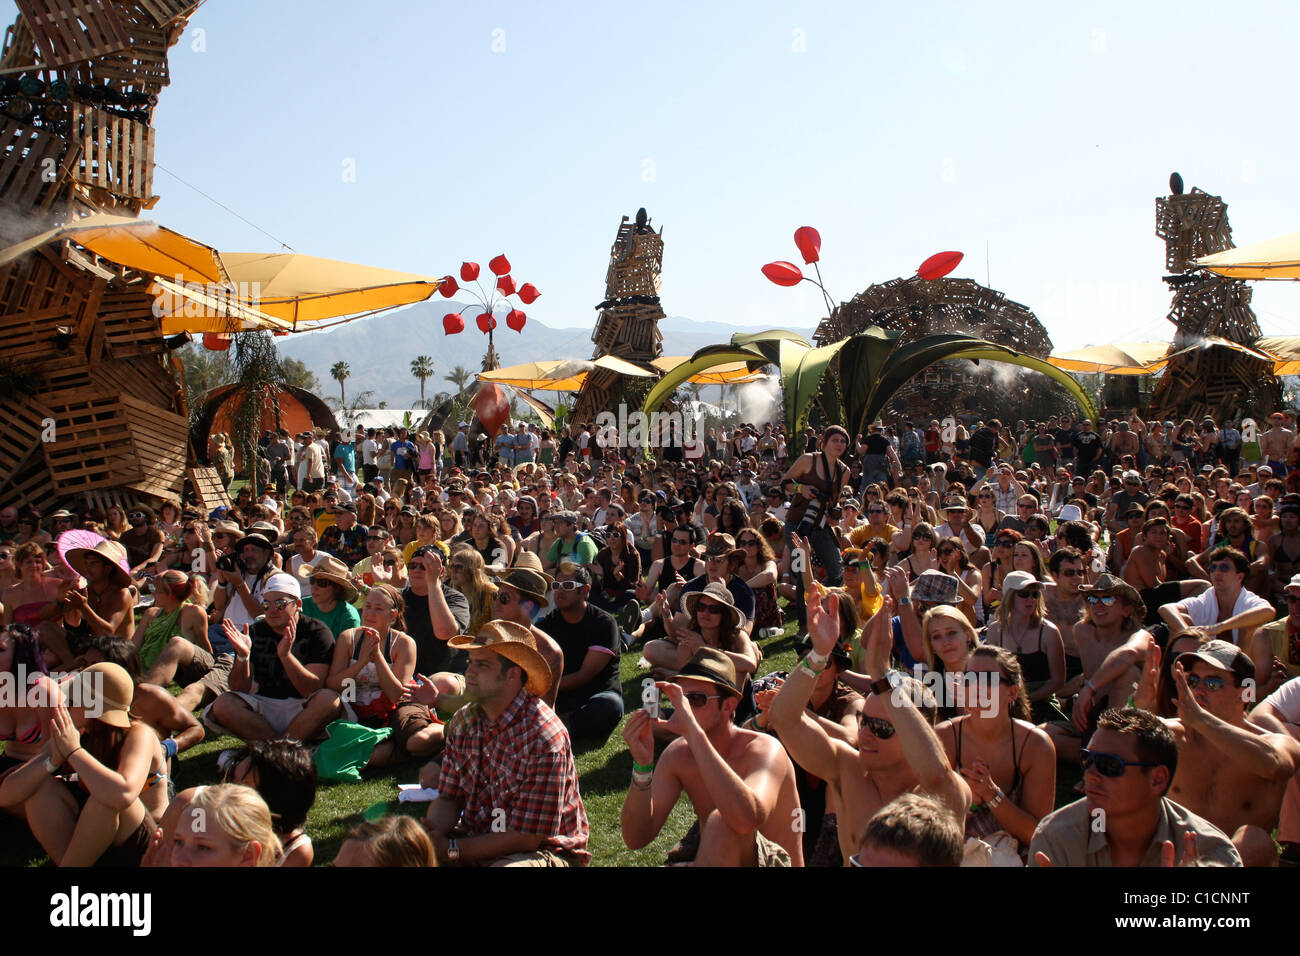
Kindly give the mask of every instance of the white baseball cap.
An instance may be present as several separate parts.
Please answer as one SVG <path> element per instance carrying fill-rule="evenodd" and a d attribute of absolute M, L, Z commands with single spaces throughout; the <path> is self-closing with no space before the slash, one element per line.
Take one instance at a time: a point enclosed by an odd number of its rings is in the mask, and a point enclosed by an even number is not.
<path fill-rule="evenodd" d="M 277 593 L 282 594 L 301 600 L 301 588 L 297 579 L 288 573 L 278 572 L 268 578 L 263 589 L 263 594 Z"/>

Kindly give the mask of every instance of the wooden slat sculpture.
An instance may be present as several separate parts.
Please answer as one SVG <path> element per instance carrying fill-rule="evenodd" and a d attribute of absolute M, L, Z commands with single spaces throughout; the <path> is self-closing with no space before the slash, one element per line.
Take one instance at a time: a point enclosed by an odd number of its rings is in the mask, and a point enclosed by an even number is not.
<path fill-rule="evenodd" d="M 606 279 L 605 300 L 599 304 L 600 315 L 592 337 L 595 347 L 592 358 L 610 355 L 643 365 L 662 355 L 662 338 L 658 323 L 665 316 L 659 300 L 663 250 L 662 229 L 654 232 L 644 209 L 640 209 L 634 221 L 623 216 L 612 248 Z M 610 370 L 598 368 L 588 376 L 575 404 L 572 420 L 590 422 L 600 411 L 611 410 L 625 382 L 624 377 Z"/>
<path fill-rule="evenodd" d="M 1214 336 L 1245 346 L 1253 346 L 1262 334 L 1250 304 L 1251 288 L 1244 282 L 1194 270 L 1197 258 L 1234 247 L 1225 202 L 1197 188 L 1184 194 L 1181 176 L 1171 175 L 1171 195 L 1156 199 L 1156 234 L 1166 242 L 1166 281 L 1174 295 L 1167 319 L 1176 326 L 1170 353 L 1186 349 L 1192 350 L 1172 358 L 1156 386 L 1150 405 L 1150 415 L 1178 423 L 1185 419 L 1240 417 L 1242 411 L 1258 405 L 1266 409 L 1280 406 L 1281 389 L 1269 362 L 1224 346 L 1193 347 L 1203 344 L 1206 336 Z"/>
<path fill-rule="evenodd" d="M 97 507 L 178 496 L 191 466 L 186 412 L 150 292 L 151 277 L 106 263 L 66 242 L 50 244 L 0 267 L 0 431 L 6 438 L 0 453 L 0 505 L 31 504 L 41 508 L 80 500 Z M 153 204 L 153 115 L 159 91 L 168 84 L 167 49 L 178 40 L 196 3 L 173 0 L 18 0 L 19 17 L 6 33 L 0 57 L 0 246 L 9 246 L 45 228 L 95 210 L 136 215 Z"/>
<path fill-rule="evenodd" d="M 814 341 L 823 346 L 874 326 L 901 333 L 900 344 L 905 345 L 929 334 L 964 333 L 1044 359 L 1053 347 L 1046 331 L 1030 309 L 970 279 L 925 279 L 915 276 L 872 285 L 847 302 L 842 303 L 817 328 Z M 988 415 L 988 409 L 1007 409 L 1023 376 L 1027 381 L 1032 373 L 1002 368 L 995 377 L 979 373 L 969 361 L 953 361 L 934 364 L 894 396 L 891 407 L 914 418 L 940 418 L 962 411 Z M 844 376 L 853 372 L 841 369 Z"/>

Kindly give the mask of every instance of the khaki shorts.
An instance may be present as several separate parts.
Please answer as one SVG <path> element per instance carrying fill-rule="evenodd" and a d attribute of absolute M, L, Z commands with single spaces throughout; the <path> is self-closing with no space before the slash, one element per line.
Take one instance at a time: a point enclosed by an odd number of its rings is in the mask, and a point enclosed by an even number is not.
<path fill-rule="evenodd" d="M 300 698 L 277 699 L 243 692 L 229 692 L 240 698 L 257 714 L 267 721 L 276 735 L 282 735 L 293 721 L 305 708 L 307 700 Z M 216 722 L 211 715 L 214 704 L 203 709 L 202 722 L 217 735 L 238 736 Z"/>
<path fill-rule="evenodd" d="M 216 657 L 201 647 L 194 646 L 190 662 L 177 668 L 175 681 L 183 687 L 198 683 L 204 688 L 201 706 L 212 702 L 218 696 L 229 691 L 229 678 L 234 662 L 234 656 L 230 654 L 223 654 Z"/>
<path fill-rule="evenodd" d="M 781 867 L 788 868 L 793 865 L 789 853 L 785 848 L 766 837 L 760 832 L 756 832 L 757 867 Z"/>
<path fill-rule="evenodd" d="M 534 852 L 524 852 L 512 854 L 483 862 L 480 866 L 493 867 L 532 867 L 536 868 L 549 867 L 572 867 L 582 865 L 576 857 L 542 848 Z"/>

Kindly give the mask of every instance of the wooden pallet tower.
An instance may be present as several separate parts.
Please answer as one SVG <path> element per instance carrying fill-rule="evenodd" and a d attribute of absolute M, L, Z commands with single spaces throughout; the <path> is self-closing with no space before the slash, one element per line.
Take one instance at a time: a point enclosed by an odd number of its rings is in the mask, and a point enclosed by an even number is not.
<path fill-rule="evenodd" d="M 965 333 L 1044 359 L 1051 351 L 1052 343 L 1044 327 L 1029 308 L 969 279 L 924 280 L 914 276 L 873 285 L 840 306 L 816 328 L 815 344 L 826 345 L 874 326 L 901 333 L 900 346 L 930 334 Z M 1034 374 L 1006 366 L 999 367 L 995 376 L 967 361 L 937 362 L 912 380 L 890 402 L 891 409 L 913 418 L 940 419 L 958 410 L 983 415 L 996 414 L 989 409 L 1005 410 L 1014 405 L 1024 377 Z"/>
<path fill-rule="evenodd" d="M 593 359 L 609 355 L 645 366 L 662 355 L 662 338 L 658 323 L 665 316 L 659 300 L 663 251 L 662 228 L 657 232 L 651 228 L 645 210 L 640 208 L 635 219 L 622 218 L 612 249 L 606 277 L 605 300 L 598 305 L 600 315 L 592 337 L 595 346 Z M 625 382 L 625 376 L 598 367 L 589 374 L 579 394 L 572 417 L 574 421 L 591 422 L 600 411 L 610 410 Z"/>
<path fill-rule="evenodd" d="M 1170 353 L 1191 349 L 1171 358 L 1153 393 L 1149 415 L 1176 422 L 1209 416 L 1218 421 L 1241 416 L 1243 409 L 1258 406 L 1269 409 L 1281 406 L 1281 387 L 1268 361 L 1226 346 L 1204 344 L 1208 335 L 1252 348 L 1262 334 L 1250 304 L 1252 291 L 1247 283 L 1196 270 L 1195 259 L 1234 247 L 1225 202 L 1197 188 L 1185 194 L 1179 174 L 1171 176 L 1171 194 L 1156 199 L 1156 234 L 1166 243 L 1166 280 L 1174 298 L 1167 318 L 1176 327 Z"/>
<path fill-rule="evenodd" d="M 66 242 L 48 244 L 0 268 L 0 444 L 0 506 L 26 504 L 46 511 L 57 504 L 85 503 L 93 507 L 177 497 L 182 490 L 188 463 L 188 424 L 171 357 L 152 308 L 151 277 L 107 263 Z M 6 32 L 0 59 L 0 248 L 94 211 L 134 216 L 153 205 L 154 112 L 159 92 L 168 84 L 167 51 L 180 37 L 198 0 L 16 0 L 19 16 Z"/>

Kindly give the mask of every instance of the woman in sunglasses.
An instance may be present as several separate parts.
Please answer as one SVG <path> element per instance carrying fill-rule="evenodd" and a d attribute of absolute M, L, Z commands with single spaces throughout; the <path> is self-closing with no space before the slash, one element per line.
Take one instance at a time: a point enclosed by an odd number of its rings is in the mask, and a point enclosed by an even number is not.
<path fill-rule="evenodd" d="M 975 494 L 976 502 L 972 523 L 977 525 L 983 529 L 987 537 L 993 537 L 1006 515 L 995 506 L 995 494 L 992 486 L 986 485 L 979 488 Z"/>
<path fill-rule="evenodd" d="M 17 568 L 14 559 L 16 548 L 11 542 L 2 542 L 0 546 L 0 597 L 2 597 L 7 589 L 14 584 L 18 576 Z M 3 605 L 0 605 L 0 613 L 3 613 Z"/>
<path fill-rule="evenodd" d="M 1014 548 L 1022 539 L 1020 532 L 1010 529 L 998 531 L 991 539 L 992 545 L 990 550 L 992 559 L 983 569 L 983 601 L 987 614 L 996 610 L 1002 598 L 1002 584 L 1006 576 L 1014 571 Z"/>
<path fill-rule="evenodd" d="M 921 520 L 906 537 L 911 539 L 909 545 L 899 557 L 896 563 L 907 571 L 909 583 L 913 581 L 926 570 L 939 570 L 939 559 L 935 546 L 935 534 L 933 526 Z"/>
<path fill-rule="evenodd" d="M 783 626 L 783 616 L 779 604 L 776 584 L 778 571 L 776 557 L 771 547 L 758 531 L 747 527 L 736 535 L 736 545 L 746 553 L 736 573 L 749 584 L 755 595 L 755 636 L 764 637 L 764 632 L 774 629 L 779 631 Z"/>
<path fill-rule="evenodd" d="M 1056 753 L 1050 737 L 1031 723 L 1031 710 L 1019 660 L 1004 648 L 984 644 L 974 648 L 965 664 L 963 714 L 935 727 L 949 760 L 970 786 L 975 804 L 966 817 L 965 837 L 981 842 L 968 848 L 968 865 L 1021 866 L 1038 822 L 1053 810 L 1056 780 Z"/>
<path fill-rule="evenodd" d="M 1047 619 L 1043 594 L 1044 584 L 1025 571 L 1014 571 L 1006 577 L 1003 586 L 1003 602 L 998 608 L 996 620 L 990 624 L 986 636 L 987 643 L 1008 649 L 1020 663 L 1035 723 L 1041 723 L 1060 715 L 1056 708 L 1054 692 L 1064 685 L 1066 678 L 1064 645 L 1058 628 Z"/>
<path fill-rule="evenodd" d="M 982 572 L 973 565 L 968 554 L 956 539 L 943 539 L 935 550 L 939 563 L 938 570 L 958 578 L 959 608 L 972 624 L 977 627 L 984 626 L 985 610 L 983 602 Z"/>
<path fill-rule="evenodd" d="M 689 621 L 686 627 L 678 626 L 664 593 L 659 595 L 659 609 L 667 635 L 666 640 L 648 642 L 645 648 L 645 657 L 664 675 L 671 675 L 688 663 L 699 648 L 705 646 L 717 648 L 725 652 L 735 666 L 738 678 L 745 680 L 756 671 L 760 658 L 759 651 L 742 629 L 743 617 L 726 586 L 712 581 L 703 590 L 687 593 L 681 602 Z M 754 711 L 742 703 L 737 722 L 747 719 Z M 752 691 L 744 696 L 752 699 Z"/>
<path fill-rule="evenodd" d="M 466 633 L 474 634 L 493 617 L 493 604 L 497 589 L 485 572 L 485 566 L 481 554 L 473 548 L 463 544 L 453 550 L 448 560 L 448 568 L 452 586 L 466 597 L 470 610 L 470 623 Z"/>

